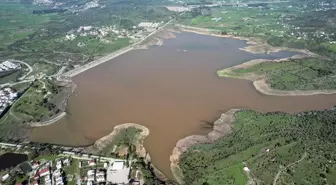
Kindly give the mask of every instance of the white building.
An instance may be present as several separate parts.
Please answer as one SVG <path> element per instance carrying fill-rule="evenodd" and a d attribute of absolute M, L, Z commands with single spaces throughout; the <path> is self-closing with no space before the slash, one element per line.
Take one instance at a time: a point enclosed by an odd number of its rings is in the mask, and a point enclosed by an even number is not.
<path fill-rule="evenodd" d="M 105 178 L 105 173 L 102 171 L 100 171 L 96 173 L 96 181 L 99 182 L 105 182 L 106 181 Z"/>
<path fill-rule="evenodd" d="M 117 161 L 112 164 L 112 169 L 113 171 L 122 170 L 124 167 L 124 161 Z"/>
<path fill-rule="evenodd" d="M 10 61 L 4 61 L 6 62 L 2 62 L 0 65 L 0 72 L 10 71 L 19 69 L 21 68 L 20 64 L 17 64 Z"/>
<path fill-rule="evenodd" d="M 1 180 L 4 182 L 5 181 L 9 178 L 9 174 L 7 174 L 1 177 L 3 178 Z"/>
<path fill-rule="evenodd" d="M 14 89 L 9 88 L 5 88 L 0 90 L 0 114 L 10 105 L 15 101 L 18 96 L 18 93 L 13 90 Z"/>
<path fill-rule="evenodd" d="M 61 169 L 62 167 L 62 161 L 60 160 L 56 162 L 56 167 L 57 169 Z"/>
<path fill-rule="evenodd" d="M 129 182 L 128 176 L 130 171 L 130 168 L 124 165 L 125 163 L 125 161 L 117 161 L 108 167 L 107 172 L 107 182 L 109 182 L 117 184 L 128 184 Z"/>

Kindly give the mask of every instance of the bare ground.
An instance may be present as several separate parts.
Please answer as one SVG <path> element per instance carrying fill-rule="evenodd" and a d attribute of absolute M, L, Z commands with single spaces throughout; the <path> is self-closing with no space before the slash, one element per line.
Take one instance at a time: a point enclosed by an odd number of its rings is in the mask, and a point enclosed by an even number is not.
<path fill-rule="evenodd" d="M 238 109 L 231 109 L 231 110 L 227 112 L 222 114 L 219 119 L 214 122 L 213 130 L 206 135 L 195 135 L 189 136 L 179 140 L 174 148 L 171 156 L 170 157 L 171 164 L 170 166 L 172 171 L 175 178 L 179 184 L 184 184 L 182 171 L 179 167 L 178 162 L 179 164 L 180 157 L 183 153 L 187 151 L 188 148 L 195 145 L 205 143 L 211 143 L 222 137 L 227 135 L 227 134 L 231 133 L 232 129 L 232 127 L 231 127 L 235 120 L 235 113 L 240 110 Z"/>

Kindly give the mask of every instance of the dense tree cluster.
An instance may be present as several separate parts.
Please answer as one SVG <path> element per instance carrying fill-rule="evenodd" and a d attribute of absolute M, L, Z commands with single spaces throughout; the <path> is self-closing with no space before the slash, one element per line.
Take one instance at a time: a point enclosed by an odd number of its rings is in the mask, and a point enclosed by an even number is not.
<path fill-rule="evenodd" d="M 247 165 L 251 170 L 250 176 L 260 184 L 271 184 L 280 166 L 286 166 L 297 161 L 304 156 L 304 160 L 290 167 L 280 179 L 283 182 L 290 184 L 299 184 L 305 181 L 315 184 L 326 184 L 334 174 L 336 158 L 336 110 L 327 110 L 325 111 L 315 111 L 302 113 L 295 115 L 277 112 L 264 114 L 252 111 L 241 111 L 236 114 L 237 119 L 234 126 L 234 132 L 230 135 L 217 141 L 212 144 L 203 144 L 192 147 L 187 152 L 183 154 L 180 164 L 182 170 L 185 178 L 185 182 L 190 185 L 207 183 L 212 184 L 246 184 L 247 178 L 242 168 Z"/>

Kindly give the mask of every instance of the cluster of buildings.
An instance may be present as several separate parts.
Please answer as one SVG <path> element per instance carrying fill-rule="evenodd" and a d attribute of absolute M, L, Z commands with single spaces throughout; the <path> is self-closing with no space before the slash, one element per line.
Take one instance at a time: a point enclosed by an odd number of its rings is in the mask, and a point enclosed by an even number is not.
<path fill-rule="evenodd" d="M 31 173 L 30 171 L 30 174 L 35 181 L 30 184 L 37 185 L 41 184 L 48 185 L 64 185 L 65 180 L 66 178 L 63 174 L 63 169 L 65 166 L 69 166 L 71 163 L 71 159 L 67 158 L 62 159 L 56 160 L 55 164 L 54 166 L 52 161 L 46 162 L 45 164 L 41 165 L 37 162 L 34 163 L 32 167 L 33 169 Z"/>
<path fill-rule="evenodd" d="M 141 22 L 138 26 L 138 27 L 143 28 L 144 28 L 148 31 L 152 31 L 158 28 L 160 24 L 161 23 L 149 22 Z"/>
<path fill-rule="evenodd" d="M 105 171 L 101 170 L 98 171 L 94 170 L 88 170 L 87 175 L 85 178 L 86 182 L 87 180 L 87 185 L 91 185 L 95 183 L 95 182 L 99 183 L 104 182 L 106 182 L 106 175 Z"/>
<path fill-rule="evenodd" d="M 193 10 L 189 7 L 183 6 L 167 6 L 166 8 L 170 11 L 179 12 L 183 12 L 189 11 Z"/>
<path fill-rule="evenodd" d="M 8 87 L 7 88 L 1 89 L 0 90 L 0 115 L 2 114 L 5 109 L 6 111 L 6 108 L 12 104 L 17 98 L 18 97 L 18 93 L 14 90 Z"/>
<path fill-rule="evenodd" d="M 130 168 L 125 165 L 125 161 L 109 161 L 99 162 L 103 164 L 103 167 L 96 167 L 101 165 L 94 160 L 96 159 L 91 159 L 86 162 L 80 161 L 79 166 L 80 169 L 84 171 L 86 175 L 81 177 L 81 183 L 89 185 L 97 184 L 102 183 L 123 184 L 128 184 L 129 180 Z M 87 166 L 84 168 L 82 167 Z"/>
<path fill-rule="evenodd" d="M 5 61 L 1 63 L 0 64 L 0 73 L 3 72 L 12 71 L 17 70 L 21 68 L 20 64 L 17 64 L 10 61 Z"/>
<path fill-rule="evenodd" d="M 77 30 L 73 30 L 68 33 L 65 37 L 65 40 L 67 40 L 71 41 L 75 39 L 79 36 L 85 37 L 88 36 L 95 36 L 100 39 L 100 41 L 104 42 L 105 43 L 109 43 L 110 41 L 106 39 L 104 39 L 108 34 L 112 33 L 118 35 L 118 37 L 122 37 L 127 36 L 130 34 L 127 30 L 124 29 L 120 30 L 116 29 L 115 26 L 105 26 L 101 27 L 85 26 L 80 26 Z M 82 47 L 86 45 L 85 44 L 81 42 L 79 44 L 78 42 L 78 47 Z"/>

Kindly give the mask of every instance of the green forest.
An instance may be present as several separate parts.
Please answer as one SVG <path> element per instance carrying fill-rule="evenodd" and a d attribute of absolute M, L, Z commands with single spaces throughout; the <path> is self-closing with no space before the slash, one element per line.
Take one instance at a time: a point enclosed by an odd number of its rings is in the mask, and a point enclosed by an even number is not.
<path fill-rule="evenodd" d="M 278 184 L 332 184 L 336 182 L 336 109 L 321 111 L 313 111 L 296 114 L 290 114 L 277 112 L 269 113 L 263 113 L 247 110 L 240 111 L 236 113 L 236 120 L 233 126 L 234 132 L 226 137 L 218 140 L 212 144 L 201 144 L 190 148 L 182 157 L 179 163 L 184 175 L 184 181 L 189 185 L 207 185 L 245 184 L 249 181 L 258 184 Z M 249 172 L 243 171 L 244 167 L 249 168 Z"/>

